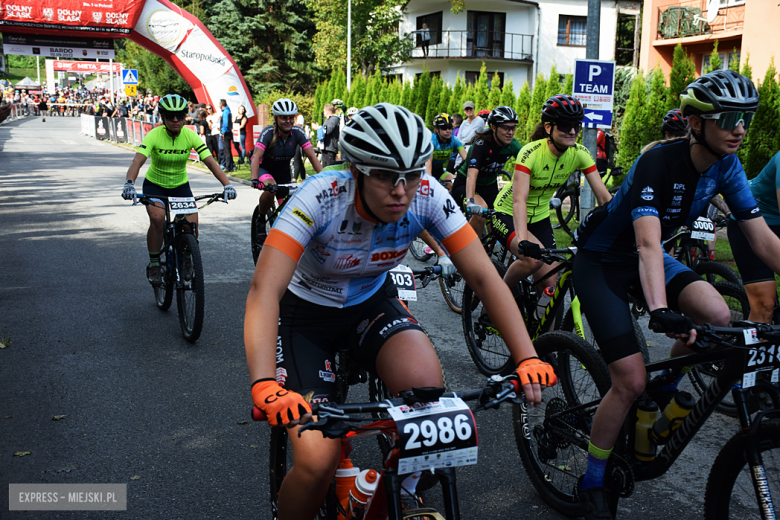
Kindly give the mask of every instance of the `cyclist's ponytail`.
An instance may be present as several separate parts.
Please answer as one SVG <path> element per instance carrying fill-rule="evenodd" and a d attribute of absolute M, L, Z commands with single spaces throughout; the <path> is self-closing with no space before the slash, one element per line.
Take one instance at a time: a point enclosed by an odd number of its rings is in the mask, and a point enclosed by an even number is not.
<path fill-rule="evenodd" d="M 272 127 L 273 125 L 273 135 L 272 139 L 269 144 L 268 149 L 273 150 L 277 142 L 278 130 L 277 120 L 275 116 L 273 119 Z"/>
<path fill-rule="evenodd" d="M 544 139 L 549 137 L 549 136 L 544 126 L 544 122 L 538 122 L 532 134 L 529 138 L 529 142 L 534 142 L 538 140 Z"/>
<path fill-rule="evenodd" d="M 640 151 L 640 155 L 653 148 L 656 146 L 670 143 L 691 138 L 691 133 L 690 126 L 686 131 L 685 135 L 656 141 L 652 142 L 647 145 Z"/>

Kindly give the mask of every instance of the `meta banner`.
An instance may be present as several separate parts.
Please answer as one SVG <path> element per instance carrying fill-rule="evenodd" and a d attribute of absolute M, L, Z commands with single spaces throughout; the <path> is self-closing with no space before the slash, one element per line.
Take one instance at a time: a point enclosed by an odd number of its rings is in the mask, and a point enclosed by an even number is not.
<path fill-rule="evenodd" d="M 61 58 L 72 59 L 76 58 L 99 59 L 115 59 L 114 40 L 108 39 L 82 38 L 84 39 L 35 35 L 27 35 L 12 33 L 3 33 L 3 48 L 5 54 L 33 56 L 41 56 L 51 58 Z"/>
<path fill-rule="evenodd" d="M 144 0 L 104 0 L 94 1 L 72 0 L 11 0 L 7 3 L 3 1 L 0 11 L 0 26 L 45 30 L 51 34 L 55 31 L 71 30 L 106 34 L 116 38 L 131 32 L 144 5 Z"/>
<path fill-rule="evenodd" d="M 53 71 L 75 72 L 94 73 L 108 74 L 110 72 L 117 74 L 121 73 L 122 63 L 104 63 L 92 62 L 74 61 L 52 60 L 46 60 L 46 67 L 48 68 L 50 62 Z"/>

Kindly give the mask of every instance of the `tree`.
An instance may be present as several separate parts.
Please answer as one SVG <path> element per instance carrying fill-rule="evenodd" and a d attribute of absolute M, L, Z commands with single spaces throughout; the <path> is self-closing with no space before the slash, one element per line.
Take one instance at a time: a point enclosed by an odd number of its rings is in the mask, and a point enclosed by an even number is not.
<path fill-rule="evenodd" d="M 714 40 L 713 49 L 710 54 L 709 64 L 703 69 L 703 74 L 706 74 L 715 70 L 720 70 L 722 67 L 722 62 L 720 59 L 718 52 L 718 40 Z"/>
<path fill-rule="evenodd" d="M 541 117 L 541 110 L 546 99 L 546 90 L 547 86 L 543 74 L 538 74 L 529 105 L 528 114 L 526 125 L 526 134 L 529 139 Z"/>
<path fill-rule="evenodd" d="M 739 65 L 738 52 L 736 47 L 734 47 L 732 52 L 729 56 L 729 69 L 735 72 L 739 72 Z"/>
<path fill-rule="evenodd" d="M 439 112 L 451 114 L 449 110 L 450 101 L 452 97 L 452 91 L 448 84 L 442 83 L 441 94 L 438 102 Z"/>
<path fill-rule="evenodd" d="M 626 109 L 622 129 L 620 144 L 620 153 L 618 159 L 618 165 L 628 170 L 639 155 L 642 147 L 646 144 L 644 141 L 645 128 L 644 127 L 647 98 L 644 76 L 640 70 L 634 80 L 631 89 L 628 103 Z"/>
<path fill-rule="evenodd" d="M 118 60 L 130 68 L 139 69 L 139 92 L 149 89 L 154 93 L 161 96 L 170 93 L 176 93 L 191 100 L 195 99 L 194 93 L 188 83 L 162 58 L 150 52 L 133 42 L 127 41 L 124 48 L 118 54 Z"/>
<path fill-rule="evenodd" d="M 686 87 L 696 78 L 695 71 L 695 66 L 680 43 L 678 43 L 674 50 L 672 68 L 670 73 L 669 88 L 666 107 L 667 111 L 675 108 L 679 108 L 680 104 L 679 96 Z"/>
<path fill-rule="evenodd" d="M 462 103 L 461 98 L 462 98 L 464 89 L 463 82 L 460 76 L 459 70 L 456 75 L 456 79 L 452 94 L 448 108 L 447 112 L 450 114 L 454 114 L 461 113 L 462 109 Z"/>
<path fill-rule="evenodd" d="M 515 103 L 515 97 L 513 87 L 513 82 L 511 78 L 506 81 L 505 82 L 503 87 L 501 96 L 500 105 L 505 106 L 514 107 Z"/>
<path fill-rule="evenodd" d="M 415 85 L 415 98 L 416 102 L 414 112 L 424 118 L 426 113 L 427 105 L 432 83 L 430 72 L 427 67 L 418 78 Z"/>
<path fill-rule="evenodd" d="M 558 73 L 554 64 L 553 65 L 550 72 L 550 74 L 546 84 L 545 95 L 545 100 L 557 94 L 559 94 L 563 92 L 560 82 Z"/>
<path fill-rule="evenodd" d="M 487 108 L 491 110 L 501 105 L 501 96 L 502 94 L 501 89 L 499 86 L 500 82 L 500 78 L 497 72 L 493 76 L 488 97 Z"/>
<path fill-rule="evenodd" d="M 477 112 L 490 107 L 488 107 L 488 76 L 486 70 L 486 66 L 484 62 L 482 62 L 478 79 L 475 86 L 474 96 L 475 110 Z"/>
<path fill-rule="evenodd" d="M 410 108 L 411 104 L 411 93 L 412 89 L 409 82 L 405 81 L 402 88 L 401 99 L 399 105 L 411 110 Z"/>
<path fill-rule="evenodd" d="M 749 63 L 749 59 L 750 55 L 751 54 L 747 53 L 741 72 L 741 74 L 747 76 L 752 82 L 752 68 Z"/>
<path fill-rule="evenodd" d="M 398 28 L 403 18 L 407 0 L 365 0 L 352 3 L 352 47 L 353 71 L 359 71 L 368 77 L 378 66 L 382 72 L 387 70 L 393 63 L 409 61 L 414 44 L 411 35 L 398 35 Z M 347 21 L 347 8 L 344 0 L 304 0 L 309 7 L 310 15 L 316 26 L 316 33 L 313 37 L 313 51 L 316 64 L 322 68 L 330 68 L 337 63 L 346 63 Z"/>
<path fill-rule="evenodd" d="M 315 26 L 308 13 L 303 0 L 222 0 L 208 8 L 208 28 L 236 62 L 253 94 L 259 97 L 263 92 L 277 88 L 307 92 L 311 92 L 316 78 L 322 74 L 314 65 L 312 58 L 312 39 L 315 33 Z M 324 70 L 330 70 L 334 65 L 330 63 Z"/>
<path fill-rule="evenodd" d="M 311 120 L 316 121 L 321 123 L 323 106 L 325 105 L 323 100 L 325 87 L 323 82 L 320 82 L 316 88 L 315 92 L 313 110 L 312 109 Z"/>
<path fill-rule="evenodd" d="M 441 96 L 441 90 L 443 83 L 439 76 L 432 77 L 432 82 L 426 106 L 426 111 L 422 114 L 420 114 L 428 128 L 433 129 L 432 122 L 434 118 L 439 112 L 438 102 Z"/>
<path fill-rule="evenodd" d="M 573 80 L 573 74 L 566 74 L 566 80 L 563 88 L 563 92 L 570 95 L 573 95 L 573 89 L 574 85 Z"/>
<path fill-rule="evenodd" d="M 667 103 L 666 100 L 667 90 L 665 82 L 665 75 L 659 66 L 649 73 L 652 77 L 651 84 L 651 90 L 645 118 L 645 128 L 646 132 L 643 139 L 645 143 L 662 139 L 663 137 L 661 130 L 663 118 L 666 112 L 665 108 Z"/>
<path fill-rule="evenodd" d="M 753 178 L 763 169 L 780 147 L 780 134 L 777 130 L 780 126 L 780 87 L 777 81 L 777 71 L 772 57 L 763 81 L 759 87 L 760 106 L 754 116 L 750 129 L 751 138 L 748 144 L 747 157 L 745 168 L 748 178 Z"/>
<path fill-rule="evenodd" d="M 515 136 L 521 143 L 527 142 L 529 134 L 528 134 L 527 129 L 529 113 L 529 107 L 531 100 L 531 93 L 528 82 L 524 82 L 516 101 L 515 105 L 515 109 L 518 115 L 518 127 Z"/>
<path fill-rule="evenodd" d="M 365 78 L 359 74 L 352 80 L 351 90 L 349 98 L 349 106 L 353 106 L 360 108 L 367 106 L 366 99 L 366 89 L 367 87 Z"/>

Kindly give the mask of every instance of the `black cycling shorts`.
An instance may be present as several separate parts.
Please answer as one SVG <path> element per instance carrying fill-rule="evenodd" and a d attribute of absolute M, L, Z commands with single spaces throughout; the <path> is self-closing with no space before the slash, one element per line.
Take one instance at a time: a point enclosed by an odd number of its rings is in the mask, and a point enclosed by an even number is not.
<path fill-rule="evenodd" d="M 280 303 L 279 330 L 276 351 L 276 377 L 279 384 L 304 396 L 311 402 L 332 401 L 335 397 L 336 379 L 334 364 L 336 352 L 348 348 L 351 359 L 370 372 L 376 375 L 376 359 L 381 348 L 388 339 L 400 331 L 423 329 L 398 297 L 396 289 L 389 276 L 377 293 L 361 304 L 342 308 L 328 307 L 308 302 L 287 290 Z"/>
<path fill-rule="evenodd" d="M 732 219 L 728 219 L 728 237 L 736 264 L 744 285 L 776 280 L 774 271 L 765 264 L 753 251 L 738 222 Z M 780 238 L 780 226 L 769 226 L 772 231 Z"/>
<path fill-rule="evenodd" d="M 265 176 L 270 176 L 274 180 L 276 184 L 288 184 L 292 182 L 291 172 L 289 168 L 284 168 L 280 171 L 276 171 L 272 173 L 268 170 L 262 167 L 258 168 L 258 180 L 265 182 L 268 180 L 263 178 Z"/>
<path fill-rule="evenodd" d="M 465 209 L 464 201 L 466 200 L 466 176 L 458 174 L 454 180 L 451 195 L 460 206 L 461 208 Z M 476 194 L 480 195 L 485 201 L 489 209 L 492 209 L 495 200 L 499 191 L 497 183 L 495 182 L 489 185 L 476 185 Z"/>
<path fill-rule="evenodd" d="M 152 182 L 145 178 L 142 187 L 142 193 L 146 196 L 175 197 L 194 197 L 190 186 L 188 182 L 174 188 L 164 188 Z"/>
<path fill-rule="evenodd" d="M 635 335 L 629 301 L 629 293 L 642 298 L 638 257 L 634 260 L 623 258 L 618 259 L 601 253 L 579 249 L 574 259 L 573 278 L 576 293 L 582 305 L 581 308 L 586 317 L 595 339 L 608 364 L 642 351 Z M 679 296 L 683 289 L 693 282 L 702 281 L 701 277 L 665 253 L 664 258 L 666 281 L 667 304 L 671 309 L 679 311 L 678 302 Z"/>
<path fill-rule="evenodd" d="M 493 232 L 507 249 L 510 249 L 510 244 L 516 233 L 515 231 L 513 217 L 505 213 L 497 212 L 492 216 L 491 221 Z M 538 222 L 527 224 L 528 232 L 538 239 L 545 249 L 555 249 L 555 238 L 549 217 Z"/>

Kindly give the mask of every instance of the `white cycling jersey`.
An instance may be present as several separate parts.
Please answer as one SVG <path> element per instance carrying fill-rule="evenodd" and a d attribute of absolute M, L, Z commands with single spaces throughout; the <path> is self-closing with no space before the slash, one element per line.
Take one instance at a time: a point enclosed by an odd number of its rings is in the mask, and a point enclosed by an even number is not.
<path fill-rule="evenodd" d="M 446 189 L 432 176 L 424 174 L 410 208 L 398 223 L 380 224 L 366 214 L 359 199 L 356 183 L 350 171 L 324 171 L 317 175 L 309 177 L 289 200 L 270 231 L 265 244 L 283 252 L 299 263 L 288 289 L 302 299 L 324 306 L 345 307 L 361 303 L 374 294 L 385 280 L 387 271 L 401 263 L 411 243 L 423 230 L 427 230 L 442 243 L 450 254 L 454 254 L 475 239 L 476 235 Z"/>

